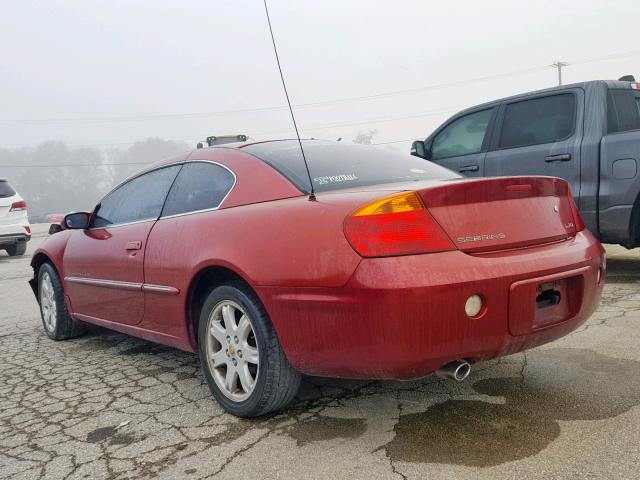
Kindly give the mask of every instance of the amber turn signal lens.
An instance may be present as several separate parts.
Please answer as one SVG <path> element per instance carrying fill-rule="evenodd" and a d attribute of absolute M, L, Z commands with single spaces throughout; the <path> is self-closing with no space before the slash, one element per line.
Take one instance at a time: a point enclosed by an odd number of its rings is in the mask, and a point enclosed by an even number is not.
<path fill-rule="evenodd" d="M 361 216 L 396 213 L 421 210 L 424 208 L 424 207 L 418 196 L 413 192 L 410 192 L 383 199 L 372 203 L 363 207 L 354 213 L 353 216 Z"/>

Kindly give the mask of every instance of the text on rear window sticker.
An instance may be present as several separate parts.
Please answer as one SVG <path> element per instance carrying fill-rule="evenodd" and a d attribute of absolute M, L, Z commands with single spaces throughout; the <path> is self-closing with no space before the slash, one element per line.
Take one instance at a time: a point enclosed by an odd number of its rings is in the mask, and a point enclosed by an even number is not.
<path fill-rule="evenodd" d="M 348 174 L 343 174 L 339 175 L 327 176 L 316 177 L 312 180 L 320 185 L 325 184 L 350 181 L 357 180 L 359 179 L 353 172 Z"/>

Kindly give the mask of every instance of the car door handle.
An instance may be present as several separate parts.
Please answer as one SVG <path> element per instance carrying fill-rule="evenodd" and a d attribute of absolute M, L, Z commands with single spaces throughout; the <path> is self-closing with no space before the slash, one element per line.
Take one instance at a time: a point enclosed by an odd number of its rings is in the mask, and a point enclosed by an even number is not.
<path fill-rule="evenodd" d="M 128 250 L 140 250 L 142 246 L 142 242 L 140 241 L 130 241 L 126 243 L 125 249 Z"/>
<path fill-rule="evenodd" d="M 545 157 L 545 162 L 566 161 L 570 161 L 572 157 L 570 153 L 565 153 L 567 154 L 549 155 Z"/>
<path fill-rule="evenodd" d="M 459 168 L 458 171 L 462 173 L 463 172 L 475 172 L 479 171 L 479 166 L 477 165 L 467 165 L 469 166 L 464 166 Z"/>

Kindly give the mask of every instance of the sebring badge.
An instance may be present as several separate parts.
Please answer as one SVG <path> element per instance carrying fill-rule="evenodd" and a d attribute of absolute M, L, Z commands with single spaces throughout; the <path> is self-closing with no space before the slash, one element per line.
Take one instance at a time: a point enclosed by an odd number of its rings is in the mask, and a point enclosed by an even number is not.
<path fill-rule="evenodd" d="M 457 238 L 457 242 L 460 243 L 476 242 L 480 241 L 499 240 L 504 239 L 507 237 L 505 233 L 497 233 L 495 234 L 487 234 L 470 236 L 460 237 Z"/>

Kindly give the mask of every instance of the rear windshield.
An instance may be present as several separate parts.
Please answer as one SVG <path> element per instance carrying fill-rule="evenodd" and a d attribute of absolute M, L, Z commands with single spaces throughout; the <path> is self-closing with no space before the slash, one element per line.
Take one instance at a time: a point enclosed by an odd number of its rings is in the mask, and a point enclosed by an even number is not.
<path fill-rule="evenodd" d="M 367 146 L 355 144 L 315 140 L 304 140 L 303 145 L 315 192 L 323 192 L 367 185 L 391 183 L 405 181 L 459 178 L 459 176 L 451 171 L 420 158 L 384 147 Z M 297 139 L 252 144 L 241 149 L 266 162 L 286 177 L 303 192 L 310 192 L 309 181 Z"/>
<path fill-rule="evenodd" d="M 0 198 L 13 197 L 16 193 L 15 191 L 7 181 L 0 181 Z"/>

